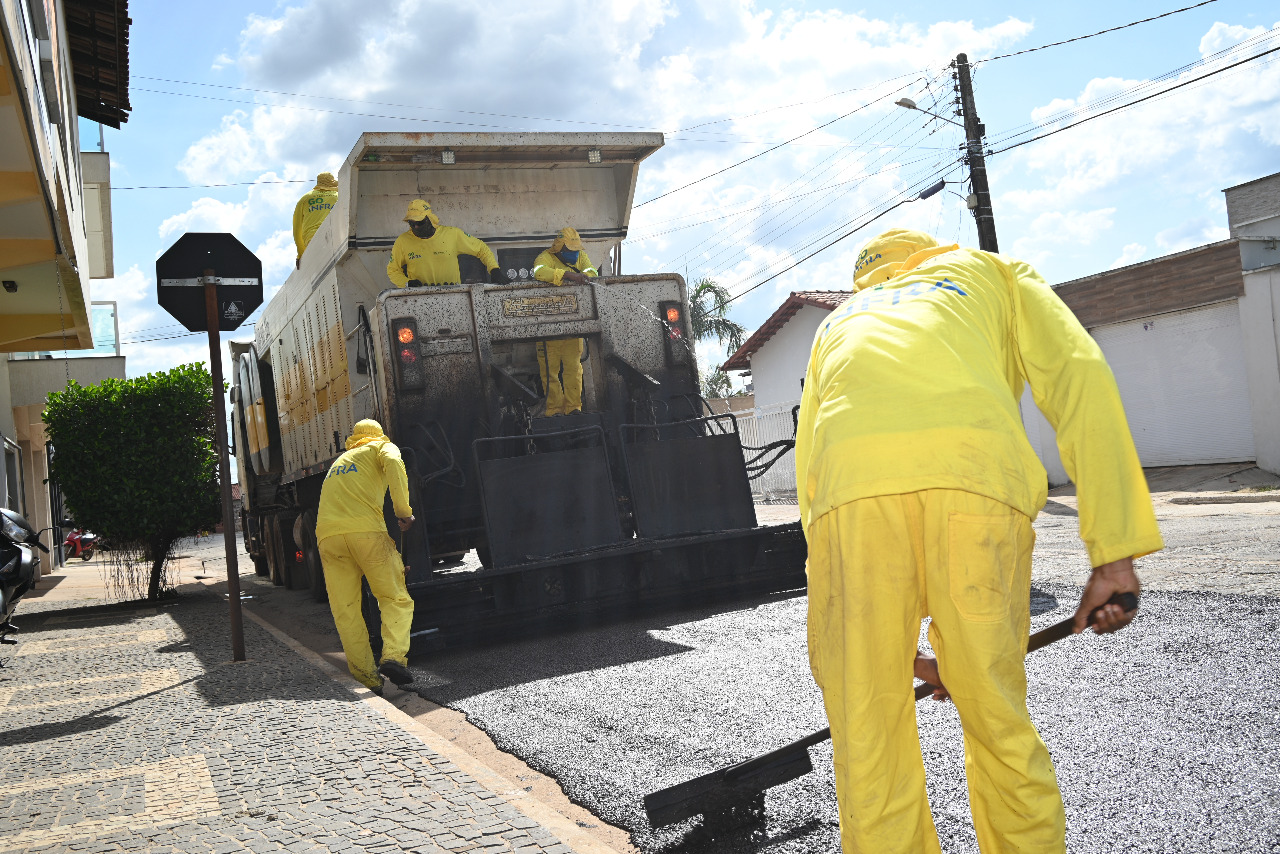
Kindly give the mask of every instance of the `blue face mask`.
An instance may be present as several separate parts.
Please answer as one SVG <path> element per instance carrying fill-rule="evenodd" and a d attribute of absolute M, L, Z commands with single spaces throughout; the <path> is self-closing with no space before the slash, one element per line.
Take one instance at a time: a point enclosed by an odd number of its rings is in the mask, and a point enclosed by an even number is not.
<path fill-rule="evenodd" d="M 561 261 L 568 265 L 572 265 L 577 262 L 579 255 L 579 251 L 571 251 L 566 248 L 561 250 L 558 255 Z"/>

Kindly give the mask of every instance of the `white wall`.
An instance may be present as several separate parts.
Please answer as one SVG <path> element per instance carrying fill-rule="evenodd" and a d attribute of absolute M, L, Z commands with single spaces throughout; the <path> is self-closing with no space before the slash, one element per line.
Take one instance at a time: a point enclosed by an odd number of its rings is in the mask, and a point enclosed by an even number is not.
<path fill-rule="evenodd" d="M 801 395 L 801 379 L 805 376 L 813 339 L 820 324 L 830 314 L 830 310 L 807 305 L 802 307 L 784 326 L 751 357 L 752 380 L 757 409 L 797 400 Z"/>
<path fill-rule="evenodd" d="M 1257 465 L 1264 470 L 1280 475 L 1280 265 L 1244 273 L 1245 294 L 1239 301 L 1242 333 L 1251 408 L 1254 443 Z"/>

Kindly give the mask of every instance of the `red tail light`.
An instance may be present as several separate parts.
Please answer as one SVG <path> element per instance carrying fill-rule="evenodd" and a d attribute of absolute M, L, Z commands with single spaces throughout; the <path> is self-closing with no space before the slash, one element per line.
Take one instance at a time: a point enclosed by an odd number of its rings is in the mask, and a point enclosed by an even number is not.
<path fill-rule="evenodd" d="M 416 321 L 410 316 L 391 320 L 391 334 L 397 350 L 397 375 L 399 387 L 407 389 L 423 388 L 425 382 L 417 340 Z"/>
<path fill-rule="evenodd" d="M 675 306 L 669 306 L 666 310 L 666 318 L 668 322 L 673 324 L 678 323 L 681 319 L 681 314 L 679 308 Z"/>
<path fill-rule="evenodd" d="M 304 559 L 304 555 L 303 551 L 299 550 L 295 554 L 295 558 L 297 563 L 302 563 Z"/>

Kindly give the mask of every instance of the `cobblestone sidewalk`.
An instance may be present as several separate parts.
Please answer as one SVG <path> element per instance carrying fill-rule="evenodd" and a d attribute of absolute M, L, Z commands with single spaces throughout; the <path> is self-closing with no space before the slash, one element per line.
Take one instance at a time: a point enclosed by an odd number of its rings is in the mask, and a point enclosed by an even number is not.
<path fill-rule="evenodd" d="M 372 701 L 332 680 L 249 619 L 244 622 L 250 662 L 230 663 L 226 603 L 198 586 L 188 586 L 182 598 L 156 607 L 127 606 L 19 611 L 20 643 L 0 650 L 0 851 L 299 852 L 507 852 L 569 854 L 573 851 L 548 830 L 379 711 Z"/>

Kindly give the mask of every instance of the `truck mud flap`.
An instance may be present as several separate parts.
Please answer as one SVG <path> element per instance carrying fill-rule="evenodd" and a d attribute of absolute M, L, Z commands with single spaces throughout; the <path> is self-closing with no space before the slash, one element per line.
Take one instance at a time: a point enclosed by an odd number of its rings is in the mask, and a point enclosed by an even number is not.
<path fill-rule="evenodd" d="M 617 502 L 606 451 L 604 430 L 596 426 L 587 428 L 525 436 L 478 439 L 474 443 L 489 550 L 494 567 L 509 566 L 569 551 L 579 551 L 621 542 L 623 537 L 618 517 Z"/>
<path fill-rule="evenodd" d="M 657 425 L 620 425 L 621 444 L 638 537 L 655 538 L 756 527 L 756 515 L 734 416 L 727 414 Z"/>

